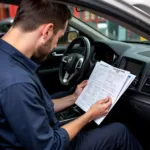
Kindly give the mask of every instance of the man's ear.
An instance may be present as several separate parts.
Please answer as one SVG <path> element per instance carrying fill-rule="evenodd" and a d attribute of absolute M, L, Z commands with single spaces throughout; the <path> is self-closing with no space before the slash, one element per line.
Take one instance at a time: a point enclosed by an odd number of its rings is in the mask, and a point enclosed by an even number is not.
<path fill-rule="evenodd" d="M 48 38 L 49 40 L 49 36 L 50 38 L 53 34 L 54 28 L 54 24 L 50 23 L 48 24 L 46 24 L 43 29 L 42 33 L 43 39 L 47 40 Z"/>

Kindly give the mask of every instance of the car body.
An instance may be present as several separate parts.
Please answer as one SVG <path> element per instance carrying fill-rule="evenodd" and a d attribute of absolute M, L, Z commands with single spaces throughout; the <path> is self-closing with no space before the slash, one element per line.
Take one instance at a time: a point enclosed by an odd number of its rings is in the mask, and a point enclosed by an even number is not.
<path fill-rule="evenodd" d="M 54 2 L 66 4 L 71 7 L 79 7 L 81 12 L 88 11 L 97 16 L 103 17 L 107 20 L 103 22 L 103 24 L 98 24 L 98 28 L 92 25 L 88 22 L 84 21 L 79 18 L 73 17 L 69 24 L 73 28 L 78 31 L 80 36 L 85 36 L 90 40 L 91 46 L 91 53 L 89 70 L 86 74 L 82 79 L 88 78 L 96 62 L 102 60 L 116 67 L 127 70 L 131 71 L 131 73 L 136 74 L 137 77 L 129 88 L 124 94 L 108 116 L 104 121 L 103 124 L 118 121 L 123 123 L 133 132 L 144 148 L 144 149 L 149 150 L 150 148 L 149 137 L 150 139 L 150 131 L 149 127 L 150 123 L 150 42 L 149 44 L 150 36 L 150 7 L 149 0 L 136 0 L 132 1 L 128 0 L 69 0 L 64 1 L 60 0 L 53 0 Z M 71 92 L 70 88 L 73 89 L 77 85 L 73 85 L 65 86 L 60 84 L 59 77 L 59 65 L 61 61 L 63 55 L 69 43 L 64 44 L 58 44 L 58 47 L 50 54 L 48 58 L 41 66 L 39 73 L 40 78 L 48 92 L 51 94 L 62 90 Z M 73 106 L 60 113 L 56 114 L 61 123 L 65 123 L 69 120 L 70 121 L 81 115 L 83 113 L 77 106 Z M 107 21 L 112 21 L 119 25 L 116 31 L 118 31 L 117 37 L 115 36 L 113 31 L 111 36 L 109 36 L 108 31 L 109 33 Z M 1 2 L 19 5 L 20 1 L 18 0 L 6 0 L 8 1 L 1 0 Z M 83 47 L 76 47 L 73 52 L 82 52 Z M 128 36 L 132 33 L 129 31 L 133 31 L 132 35 L 137 38 L 132 38 L 135 40 L 128 40 Z M 52 89 L 51 85 L 58 85 Z M 123 36 L 128 33 L 127 37 Z"/>

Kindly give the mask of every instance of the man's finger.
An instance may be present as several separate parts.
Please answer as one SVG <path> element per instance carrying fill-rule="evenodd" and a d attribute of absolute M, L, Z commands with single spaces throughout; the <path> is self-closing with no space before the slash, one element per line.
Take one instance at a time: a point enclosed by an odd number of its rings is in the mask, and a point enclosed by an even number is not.
<path fill-rule="evenodd" d="M 83 80 L 85 81 L 81 82 L 81 84 L 87 84 L 88 80 Z"/>
<path fill-rule="evenodd" d="M 83 87 L 87 85 L 87 80 L 85 80 L 78 85 L 79 87 Z"/>
<path fill-rule="evenodd" d="M 110 100 L 106 103 L 105 104 L 107 109 L 109 109 L 111 107 L 112 103 L 111 99 L 108 99 Z"/>
<path fill-rule="evenodd" d="M 107 97 L 104 99 L 98 101 L 102 104 L 103 103 L 107 103 L 109 101 L 109 97 Z"/>

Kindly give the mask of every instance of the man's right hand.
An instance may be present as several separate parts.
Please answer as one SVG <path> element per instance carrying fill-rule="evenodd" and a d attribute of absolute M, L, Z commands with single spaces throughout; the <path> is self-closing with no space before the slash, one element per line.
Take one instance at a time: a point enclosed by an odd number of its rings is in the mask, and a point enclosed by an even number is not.
<path fill-rule="evenodd" d="M 106 115 L 109 111 L 110 107 L 112 103 L 111 98 L 108 97 L 108 98 L 98 101 L 94 104 L 91 107 L 87 113 L 86 111 L 86 113 L 75 120 L 61 127 L 64 128 L 66 130 L 69 136 L 70 140 L 72 140 L 80 131 L 83 127 L 91 121 Z"/>
<path fill-rule="evenodd" d="M 92 119 L 91 117 L 91 121 L 99 118 L 108 114 L 109 111 L 112 104 L 112 101 L 110 97 L 105 98 L 107 99 L 103 99 L 96 102 L 96 103 L 92 105 L 88 112 L 89 114 L 90 112 Z"/>

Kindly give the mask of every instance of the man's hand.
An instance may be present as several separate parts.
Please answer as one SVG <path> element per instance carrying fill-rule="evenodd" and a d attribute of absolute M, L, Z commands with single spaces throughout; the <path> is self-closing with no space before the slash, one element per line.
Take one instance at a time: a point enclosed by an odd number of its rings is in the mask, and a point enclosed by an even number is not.
<path fill-rule="evenodd" d="M 77 97 L 81 94 L 84 88 L 87 84 L 87 80 L 82 81 L 78 86 L 77 84 L 77 87 L 74 93 Z"/>
<path fill-rule="evenodd" d="M 96 103 L 92 105 L 88 112 L 91 114 L 92 118 L 90 119 L 94 120 L 106 115 L 109 111 L 112 104 L 112 101 L 110 97 L 105 98 L 107 99 L 100 100 L 96 102 Z"/>
<path fill-rule="evenodd" d="M 74 104 L 76 100 L 83 90 L 84 88 L 87 84 L 87 80 L 85 80 L 79 84 L 76 89 L 74 93 L 73 94 L 62 98 L 56 99 L 53 100 L 54 106 L 55 113 L 56 112 L 58 112 L 68 107 L 69 107 Z"/>
<path fill-rule="evenodd" d="M 108 97 L 108 98 L 101 100 L 92 105 L 88 112 L 87 112 L 75 120 L 61 127 L 64 128 L 68 133 L 71 141 L 77 134 L 78 134 L 83 127 L 91 121 L 106 115 L 108 113 L 112 102 L 111 103 L 111 98 Z"/>

